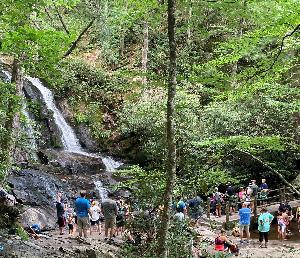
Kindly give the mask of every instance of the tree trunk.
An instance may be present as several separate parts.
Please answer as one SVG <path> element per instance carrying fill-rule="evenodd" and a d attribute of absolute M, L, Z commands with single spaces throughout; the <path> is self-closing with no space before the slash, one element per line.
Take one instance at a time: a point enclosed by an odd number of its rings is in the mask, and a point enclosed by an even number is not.
<path fill-rule="evenodd" d="M 96 18 L 93 18 L 90 22 L 82 31 L 77 38 L 72 44 L 68 50 L 64 55 L 63 57 L 65 58 L 66 57 L 70 55 L 76 47 L 79 42 L 83 36 L 89 29 L 93 24 Z"/>
<path fill-rule="evenodd" d="M 145 84 L 147 83 L 147 78 L 146 74 L 147 72 L 148 54 L 148 43 L 149 39 L 148 26 L 148 22 L 146 21 L 144 22 L 143 39 L 144 39 L 142 53 L 142 70 L 144 74 L 142 79 L 142 83 Z"/>
<path fill-rule="evenodd" d="M 119 51 L 120 55 L 120 58 L 123 59 L 125 54 L 125 33 L 121 32 L 119 43 L 120 47 Z"/>
<path fill-rule="evenodd" d="M 168 26 L 169 48 L 169 75 L 168 90 L 167 113 L 167 178 L 166 187 L 164 195 L 164 206 L 162 214 L 161 225 L 158 235 L 158 257 L 164 258 L 167 257 L 167 239 L 169 227 L 170 215 L 170 208 L 172 201 L 172 194 L 175 182 L 176 172 L 176 153 L 175 130 L 175 107 L 176 85 L 176 53 L 175 30 L 175 6 L 176 0 L 168 0 Z"/>
<path fill-rule="evenodd" d="M 237 85 L 237 78 L 236 78 L 238 70 L 238 59 L 232 66 L 232 70 L 231 74 L 232 80 L 231 86 L 235 88 Z M 236 34 L 238 38 L 241 38 L 243 35 L 244 30 L 245 20 L 244 18 L 240 18 L 239 22 L 239 26 L 238 30 Z M 244 10 L 246 7 L 246 0 L 244 0 L 243 3 Z"/>
<path fill-rule="evenodd" d="M 192 10 L 192 3 L 191 1 L 188 11 L 188 16 L 187 20 L 188 18 L 187 23 L 188 24 L 187 31 L 187 41 L 188 47 L 191 43 L 191 37 L 192 35 L 191 30 L 191 26 Z"/>

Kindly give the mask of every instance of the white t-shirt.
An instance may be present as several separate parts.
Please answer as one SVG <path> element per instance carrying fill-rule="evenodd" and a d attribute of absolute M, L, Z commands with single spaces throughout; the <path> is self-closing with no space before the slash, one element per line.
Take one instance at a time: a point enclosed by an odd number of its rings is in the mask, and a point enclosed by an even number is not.
<path fill-rule="evenodd" d="M 174 216 L 174 218 L 178 221 L 183 221 L 184 219 L 184 213 L 181 212 L 177 212 Z"/>
<path fill-rule="evenodd" d="M 92 214 L 91 219 L 92 221 L 96 221 L 99 220 L 100 216 L 101 210 L 98 206 L 93 206 L 89 209 L 91 209 L 91 216 Z"/>

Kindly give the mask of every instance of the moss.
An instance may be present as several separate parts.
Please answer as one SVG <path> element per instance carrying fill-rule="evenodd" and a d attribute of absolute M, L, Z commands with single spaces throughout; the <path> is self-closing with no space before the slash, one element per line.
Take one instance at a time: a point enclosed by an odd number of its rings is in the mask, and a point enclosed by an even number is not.
<path fill-rule="evenodd" d="M 23 241 L 27 241 L 29 239 L 29 235 L 28 234 L 22 226 L 18 224 L 16 224 L 14 228 L 15 230 L 16 235 L 20 236 Z"/>

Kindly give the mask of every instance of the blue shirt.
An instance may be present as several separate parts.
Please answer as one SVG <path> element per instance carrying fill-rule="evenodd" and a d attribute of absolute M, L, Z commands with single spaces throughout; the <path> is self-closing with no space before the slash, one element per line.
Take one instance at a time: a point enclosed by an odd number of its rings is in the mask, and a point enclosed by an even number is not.
<path fill-rule="evenodd" d="M 273 221 L 274 216 L 271 214 L 267 212 L 265 213 L 263 213 L 259 216 L 258 221 L 258 230 L 261 232 L 269 232 L 270 230 L 270 226 L 272 219 Z"/>
<path fill-rule="evenodd" d="M 88 209 L 90 208 L 90 204 L 88 200 L 82 197 L 78 197 L 80 198 L 77 198 L 75 204 L 77 217 L 88 217 Z"/>
<path fill-rule="evenodd" d="M 250 225 L 250 222 L 251 212 L 250 208 L 241 208 L 239 211 L 240 220 L 240 224 L 245 225 Z"/>

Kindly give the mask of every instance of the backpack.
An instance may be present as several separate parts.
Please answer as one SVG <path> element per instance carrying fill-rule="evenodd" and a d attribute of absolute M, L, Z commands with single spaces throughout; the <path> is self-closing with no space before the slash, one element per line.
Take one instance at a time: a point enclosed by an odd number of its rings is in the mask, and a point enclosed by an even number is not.
<path fill-rule="evenodd" d="M 215 200 L 217 204 L 219 204 L 223 201 L 222 200 L 221 196 L 219 192 L 216 192 L 215 195 Z"/>

